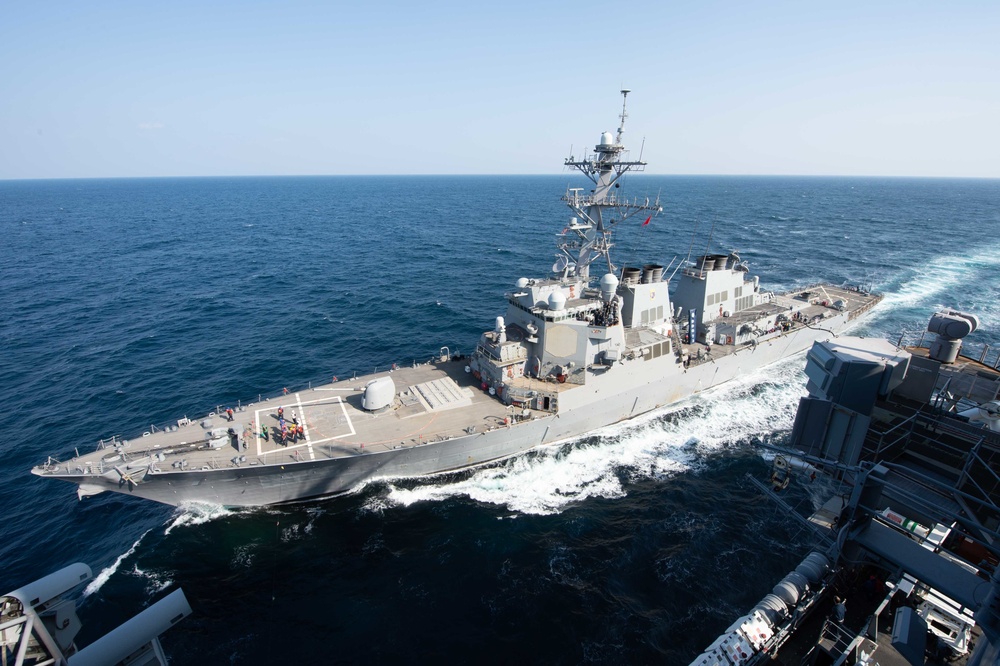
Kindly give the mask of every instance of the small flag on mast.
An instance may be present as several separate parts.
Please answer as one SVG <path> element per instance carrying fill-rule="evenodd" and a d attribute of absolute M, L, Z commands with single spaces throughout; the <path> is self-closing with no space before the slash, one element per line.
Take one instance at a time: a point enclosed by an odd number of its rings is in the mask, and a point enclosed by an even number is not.
<path fill-rule="evenodd" d="M 651 219 L 651 214 L 644 222 L 642 226 L 646 226 L 650 223 Z"/>

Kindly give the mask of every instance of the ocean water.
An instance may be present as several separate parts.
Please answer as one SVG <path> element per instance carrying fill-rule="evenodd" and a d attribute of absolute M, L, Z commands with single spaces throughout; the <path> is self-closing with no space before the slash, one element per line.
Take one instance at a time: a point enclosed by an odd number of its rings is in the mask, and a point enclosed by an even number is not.
<path fill-rule="evenodd" d="M 543 275 L 554 260 L 556 237 L 570 213 L 558 198 L 575 177 L 376 177 L 0 181 L 0 230 L 5 251 L 0 270 L 0 391 L 9 421 L 0 444 L 0 593 L 75 561 L 89 563 L 98 576 L 83 594 L 81 643 L 87 643 L 178 586 L 185 590 L 195 613 L 163 638 L 174 664 L 263 664 L 278 661 L 452 663 L 688 663 L 803 556 L 809 540 L 744 478 L 767 475 L 768 463 L 756 444 L 786 439 L 804 383 L 801 357 L 650 415 L 486 468 L 429 478 L 370 483 L 343 497 L 290 507 L 234 511 L 215 506 L 172 508 L 109 493 L 77 502 L 74 486 L 29 475 L 30 466 L 115 434 L 131 437 L 157 424 L 316 381 L 430 357 L 442 346 L 467 353 L 503 310 L 502 295 L 518 277 Z M 619 262 L 664 264 L 693 252 L 739 250 L 766 288 L 785 289 L 821 280 L 871 282 L 887 296 L 859 334 L 918 336 L 936 307 L 954 307 L 978 314 L 983 324 L 969 345 L 1000 343 L 1000 181 L 838 178 L 640 177 L 626 183 L 628 194 L 661 196 L 665 211 L 648 226 L 623 225 L 614 253 Z M 811 501 L 818 488 L 795 483 L 791 494 Z"/>

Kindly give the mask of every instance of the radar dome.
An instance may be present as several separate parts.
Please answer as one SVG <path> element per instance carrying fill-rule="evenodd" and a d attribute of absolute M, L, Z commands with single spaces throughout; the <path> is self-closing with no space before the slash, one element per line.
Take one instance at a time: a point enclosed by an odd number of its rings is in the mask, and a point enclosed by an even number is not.
<path fill-rule="evenodd" d="M 522 289 L 527 288 L 529 280 L 525 277 L 521 277 L 515 283 L 517 288 Z"/>
<path fill-rule="evenodd" d="M 613 138 L 611 132 L 603 132 L 600 139 L 600 146 L 609 146 L 613 145 Z"/>
<path fill-rule="evenodd" d="M 551 310 L 560 310 L 564 309 L 566 302 L 566 296 L 560 291 L 555 291 L 548 298 L 548 308 Z"/>
<path fill-rule="evenodd" d="M 600 287 L 603 301 L 610 301 L 613 297 L 619 284 L 618 278 L 613 273 L 607 273 L 600 279 Z"/>

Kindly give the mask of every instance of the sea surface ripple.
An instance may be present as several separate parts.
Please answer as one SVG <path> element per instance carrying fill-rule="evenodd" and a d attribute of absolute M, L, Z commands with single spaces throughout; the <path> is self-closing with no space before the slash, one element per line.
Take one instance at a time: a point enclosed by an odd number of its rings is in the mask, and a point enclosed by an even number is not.
<path fill-rule="evenodd" d="M 644 417 L 490 467 L 420 480 L 400 479 L 368 484 L 343 497 L 291 507 L 233 511 L 216 506 L 167 507 L 109 493 L 77 502 L 74 486 L 28 474 L 50 454 L 64 459 L 112 435 L 132 437 L 163 423 L 314 382 L 428 358 L 443 346 L 468 353 L 503 308 L 502 296 L 519 276 L 543 276 L 555 258 L 555 240 L 569 216 L 558 196 L 580 180 L 566 176 L 216 178 L 0 182 L 0 229 L 7 249 L 0 273 L 0 393 L 11 421 L 0 444 L 0 501 L 4 508 L 0 587 L 8 591 L 74 561 L 87 562 L 99 575 L 85 592 L 83 645 L 176 587 L 184 587 L 195 613 L 163 640 L 175 664 L 268 664 L 280 660 L 331 663 L 687 663 L 773 586 L 808 549 L 808 537 L 744 478 L 765 475 L 769 466 L 757 443 L 786 439 L 804 383 L 801 357 Z M 623 224 L 614 253 L 619 262 L 665 264 L 694 252 L 740 250 L 766 288 L 787 289 L 815 281 L 871 282 L 887 296 L 860 334 L 918 337 L 933 309 L 948 306 L 976 313 L 983 323 L 976 344 L 1000 342 L 1000 180 L 635 176 L 625 185 L 628 195 L 661 197 L 665 211 L 649 225 Z M 818 490 L 798 483 L 791 492 L 812 501 Z"/>

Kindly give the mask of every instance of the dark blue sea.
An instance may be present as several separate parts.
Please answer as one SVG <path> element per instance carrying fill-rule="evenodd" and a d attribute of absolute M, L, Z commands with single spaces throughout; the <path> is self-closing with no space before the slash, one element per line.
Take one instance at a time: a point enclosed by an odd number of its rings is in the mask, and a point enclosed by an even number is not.
<path fill-rule="evenodd" d="M 174 664 L 373 663 L 568 664 L 687 663 L 772 587 L 807 552 L 808 538 L 745 479 L 770 468 L 759 444 L 787 439 L 804 381 L 801 357 L 645 417 L 484 469 L 427 479 L 372 483 L 340 498 L 283 508 L 233 511 L 214 506 L 168 507 L 110 493 L 77 502 L 74 486 L 28 473 L 49 454 L 65 458 L 111 435 L 135 436 L 155 425 L 331 378 L 428 358 L 442 346 L 467 353 L 504 309 L 502 295 L 520 277 L 546 274 L 555 257 L 555 240 L 570 215 L 558 197 L 578 179 L 561 177 L 346 177 L 0 181 L 0 391 L 7 420 L 0 443 L 0 593 L 78 560 L 93 566 L 97 579 L 84 593 L 82 643 L 88 643 L 176 587 L 184 588 L 195 613 L 163 638 Z M 822 280 L 872 283 L 887 296 L 860 334 L 918 336 L 932 311 L 945 305 L 976 313 L 983 323 L 968 345 L 1000 344 L 1000 180 L 640 176 L 625 184 L 627 194 L 661 196 L 665 211 L 647 226 L 623 226 L 613 253 L 618 262 L 664 264 L 693 252 L 739 250 L 766 287 L 782 290 Z M 816 488 L 794 483 L 791 495 L 811 501 Z"/>

